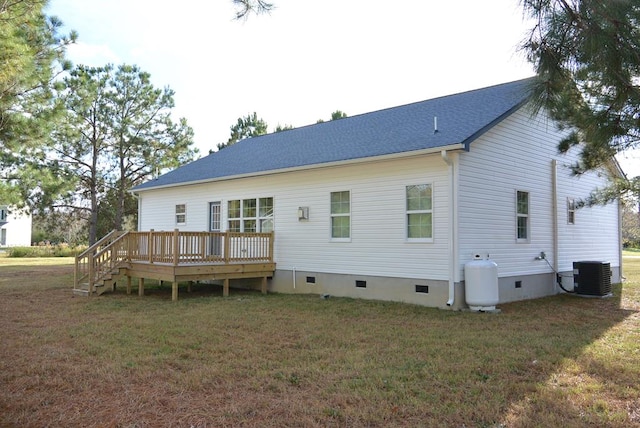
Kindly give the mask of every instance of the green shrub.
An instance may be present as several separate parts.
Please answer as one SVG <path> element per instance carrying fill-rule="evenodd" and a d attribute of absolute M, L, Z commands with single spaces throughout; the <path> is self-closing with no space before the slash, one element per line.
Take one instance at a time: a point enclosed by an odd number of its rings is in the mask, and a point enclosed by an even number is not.
<path fill-rule="evenodd" d="M 87 248 L 83 246 L 72 247 L 63 243 L 64 244 L 52 245 L 48 245 L 25 247 L 12 247 L 7 249 L 7 256 L 16 258 L 27 257 L 31 258 L 34 257 L 73 257 Z"/>
<path fill-rule="evenodd" d="M 8 257 L 17 257 L 15 258 L 24 257 L 32 257 L 29 255 L 31 252 L 31 248 L 29 247 L 12 247 L 8 249 L 7 253 Z"/>

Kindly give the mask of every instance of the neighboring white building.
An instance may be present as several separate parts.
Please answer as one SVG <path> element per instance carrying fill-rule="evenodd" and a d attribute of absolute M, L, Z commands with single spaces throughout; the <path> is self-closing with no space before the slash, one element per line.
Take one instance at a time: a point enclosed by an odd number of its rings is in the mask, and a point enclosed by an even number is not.
<path fill-rule="evenodd" d="M 0 205 L 0 247 L 31 246 L 32 218 L 30 214 L 13 209 L 12 206 Z"/>
<path fill-rule="evenodd" d="M 132 189 L 139 196 L 139 230 L 201 230 L 274 231 L 276 272 L 269 284 L 270 291 L 325 294 L 407 302 L 431 306 L 460 308 L 465 306 L 464 267 L 476 254 L 489 255 L 498 265 L 499 303 L 551 295 L 560 292 L 555 271 L 559 272 L 565 288 L 573 286 L 573 262 L 587 260 L 610 262 L 613 282 L 619 282 L 621 269 L 619 205 L 615 204 L 575 210 L 574 202 L 587 197 L 592 190 L 607 183 L 607 175 L 621 173 L 614 162 L 609 170 L 573 177 L 568 166 L 578 159 L 578 151 L 559 155 L 557 145 L 563 135 L 545 115 L 532 116 L 527 107 L 530 80 L 523 80 L 244 140 Z"/>

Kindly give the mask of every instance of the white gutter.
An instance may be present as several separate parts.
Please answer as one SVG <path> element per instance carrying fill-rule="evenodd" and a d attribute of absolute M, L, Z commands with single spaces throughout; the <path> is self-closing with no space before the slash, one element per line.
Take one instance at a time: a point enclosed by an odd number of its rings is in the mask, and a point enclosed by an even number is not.
<path fill-rule="evenodd" d="M 553 248 L 552 247 L 553 255 L 553 268 L 555 272 L 559 272 L 559 238 L 558 203 L 557 174 L 557 160 L 553 159 L 551 163 L 552 195 L 552 212 L 553 220 L 552 224 L 553 230 L 552 242 Z M 554 289 L 556 293 L 559 292 L 558 287 L 559 284 L 554 279 Z"/>
<path fill-rule="evenodd" d="M 441 150 L 441 157 L 448 167 L 449 185 L 449 201 L 448 206 L 449 216 L 449 231 L 448 242 L 449 264 L 449 273 L 448 296 L 447 306 L 452 306 L 455 299 L 455 284 L 457 265 L 457 247 L 456 239 L 457 235 L 456 231 L 457 227 L 457 196 L 455 186 L 455 157 L 450 158 L 446 150 Z"/>

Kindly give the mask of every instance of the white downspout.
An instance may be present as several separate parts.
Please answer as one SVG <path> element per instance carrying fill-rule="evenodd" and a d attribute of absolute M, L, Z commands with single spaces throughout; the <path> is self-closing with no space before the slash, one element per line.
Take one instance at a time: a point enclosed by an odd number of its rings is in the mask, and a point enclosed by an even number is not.
<path fill-rule="evenodd" d="M 293 289 L 296 289 L 296 269 L 297 268 L 293 267 L 292 274 L 293 285 Z"/>
<path fill-rule="evenodd" d="M 448 249 L 449 259 L 449 273 L 448 296 L 447 306 L 452 306 L 455 299 L 455 277 L 457 265 L 456 258 L 456 235 L 455 231 L 456 223 L 456 206 L 455 178 L 454 173 L 454 162 L 448 155 L 446 150 L 441 150 L 441 157 L 448 167 L 449 185 L 449 201 L 448 205 L 449 223 Z"/>
<path fill-rule="evenodd" d="M 553 158 L 551 165 L 552 169 L 551 173 L 552 183 L 552 204 L 553 226 L 552 248 L 553 252 L 553 268 L 555 272 L 559 272 L 559 237 L 558 239 L 559 231 L 558 211 L 557 166 L 557 160 Z M 557 281 L 554 281 L 554 289 L 557 294 L 559 291 Z"/>
<path fill-rule="evenodd" d="M 622 203 L 619 197 L 617 202 L 618 210 L 618 252 L 619 274 L 619 279 L 621 283 L 624 276 L 623 264 L 622 249 L 622 212 L 623 208 Z"/>

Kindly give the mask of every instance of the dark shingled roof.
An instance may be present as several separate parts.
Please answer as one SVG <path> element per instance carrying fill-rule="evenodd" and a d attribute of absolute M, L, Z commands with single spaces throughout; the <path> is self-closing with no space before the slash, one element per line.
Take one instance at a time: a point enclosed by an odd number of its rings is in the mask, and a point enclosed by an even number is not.
<path fill-rule="evenodd" d="M 178 168 L 155 179 L 135 187 L 133 191 L 220 179 L 227 177 L 254 175 L 273 171 L 424 150 L 436 150 L 457 145 L 468 150 L 470 143 L 483 133 L 525 103 L 529 95 L 532 78 L 517 81 L 419 102 L 247 139 Z M 437 117 L 438 132 L 434 134 L 434 117 Z"/>

